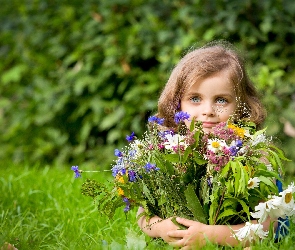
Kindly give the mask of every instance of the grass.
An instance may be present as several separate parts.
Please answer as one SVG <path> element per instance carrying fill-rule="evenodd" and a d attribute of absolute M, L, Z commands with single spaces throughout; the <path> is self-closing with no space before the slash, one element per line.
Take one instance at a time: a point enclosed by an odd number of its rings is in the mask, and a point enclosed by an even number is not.
<path fill-rule="evenodd" d="M 135 212 L 131 212 L 126 219 L 123 209 L 115 213 L 114 220 L 110 221 L 105 217 L 100 215 L 96 209 L 90 198 L 84 196 L 80 194 L 80 187 L 85 179 L 74 179 L 73 174 L 68 168 L 46 167 L 39 168 L 37 167 L 30 167 L 12 166 L 1 170 L 0 185 L 0 249 L 4 242 L 9 242 L 13 244 L 20 250 L 31 249 L 69 249 L 73 250 L 98 249 L 172 249 L 171 247 L 165 246 L 160 242 L 151 240 L 140 231 L 136 223 Z M 295 238 L 295 232 L 294 223 L 291 226 L 291 234 L 278 244 L 267 241 L 251 249 L 292 249 Z M 104 182 L 111 177 L 109 173 L 95 174 L 96 179 Z M 216 246 L 209 244 L 205 249 L 221 249 Z"/>

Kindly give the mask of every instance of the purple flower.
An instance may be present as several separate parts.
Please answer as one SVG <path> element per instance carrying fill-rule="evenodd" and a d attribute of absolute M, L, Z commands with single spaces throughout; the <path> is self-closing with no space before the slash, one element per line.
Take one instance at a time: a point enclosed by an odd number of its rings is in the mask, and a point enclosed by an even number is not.
<path fill-rule="evenodd" d="M 181 121 L 188 120 L 188 119 L 190 116 L 187 112 L 179 111 L 181 112 L 177 112 L 175 115 L 174 120 L 176 124 L 179 124 Z"/>
<path fill-rule="evenodd" d="M 123 200 L 124 201 L 126 205 L 124 209 L 124 212 L 128 212 L 130 209 L 130 205 L 131 205 L 129 200 L 127 199 L 129 198 L 124 197 Z"/>
<path fill-rule="evenodd" d="M 81 177 L 81 173 L 82 171 L 78 169 L 78 166 L 73 166 L 72 165 L 71 170 L 73 170 L 75 174 L 75 178 L 77 178 Z"/>
<path fill-rule="evenodd" d="M 237 148 L 238 147 L 242 147 L 243 141 L 241 140 L 237 140 L 236 143 Z"/>
<path fill-rule="evenodd" d="M 123 154 L 119 149 L 115 149 L 114 152 L 115 156 L 120 157 L 124 156 L 123 155 Z"/>
<path fill-rule="evenodd" d="M 117 165 L 113 167 L 112 170 L 112 176 L 114 177 L 118 175 L 116 174 L 118 174 L 120 170 Z"/>
<path fill-rule="evenodd" d="M 176 133 L 172 130 L 164 130 L 166 131 L 162 131 L 158 132 L 159 137 L 163 138 L 161 139 L 166 139 L 166 135 L 171 134 L 169 135 L 173 135 Z"/>
<path fill-rule="evenodd" d="M 146 172 L 150 172 L 152 170 L 159 170 L 159 168 L 157 168 L 155 164 L 152 164 L 148 162 L 144 167 L 146 171 Z"/>
<path fill-rule="evenodd" d="M 237 152 L 238 152 L 239 148 L 235 146 L 231 146 L 229 149 L 231 157 L 232 156 L 236 156 Z"/>
<path fill-rule="evenodd" d="M 136 172 L 132 170 L 129 170 L 128 173 L 129 181 L 131 182 L 135 182 L 136 180 Z"/>
<path fill-rule="evenodd" d="M 133 141 L 135 137 L 135 133 L 133 131 L 131 134 L 126 136 L 126 140 L 129 142 Z"/>
<path fill-rule="evenodd" d="M 148 122 L 152 123 L 156 123 L 160 125 L 163 125 L 164 123 L 164 118 L 159 118 L 156 116 L 152 116 L 148 118 Z"/>

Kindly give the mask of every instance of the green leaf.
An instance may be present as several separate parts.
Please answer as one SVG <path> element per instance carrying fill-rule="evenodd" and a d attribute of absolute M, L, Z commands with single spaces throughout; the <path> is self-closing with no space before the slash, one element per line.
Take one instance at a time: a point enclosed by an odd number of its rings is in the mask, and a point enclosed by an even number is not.
<path fill-rule="evenodd" d="M 207 219 L 201 204 L 194 190 L 194 188 L 192 184 L 189 184 L 186 190 L 185 191 L 185 195 L 187 203 L 187 206 L 193 214 L 195 219 L 200 222 L 207 224 Z"/>
<path fill-rule="evenodd" d="M 165 155 L 164 156 L 165 160 L 166 160 L 172 163 L 178 163 L 180 162 L 179 155 L 177 154 L 167 154 Z"/>
<path fill-rule="evenodd" d="M 218 215 L 216 222 L 216 224 L 218 224 L 218 220 L 219 221 L 225 217 L 226 217 L 238 214 L 238 212 L 232 209 L 228 208 L 227 209 Z"/>
<path fill-rule="evenodd" d="M 270 187 L 275 190 L 277 189 L 276 184 L 273 182 L 274 181 L 264 176 L 261 175 L 258 177 L 260 180 L 261 181 Z"/>
<path fill-rule="evenodd" d="M 155 201 L 148 188 L 143 182 L 142 185 L 144 194 L 148 199 L 151 204 L 155 205 Z"/>

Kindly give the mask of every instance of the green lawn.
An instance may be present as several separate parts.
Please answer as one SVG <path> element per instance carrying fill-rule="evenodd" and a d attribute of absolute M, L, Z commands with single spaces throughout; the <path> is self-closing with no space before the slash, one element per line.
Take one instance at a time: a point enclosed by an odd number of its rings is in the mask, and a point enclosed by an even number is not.
<path fill-rule="evenodd" d="M 32 168 L 16 166 L 6 167 L 2 166 L 0 181 L 0 249 L 4 242 L 9 242 L 13 244 L 20 250 L 31 249 L 72 249 L 70 250 L 88 249 L 171 249 L 171 247 L 165 247 L 160 243 L 151 240 L 141 233 L 136 223 L 135 212 L 132 212 L 126 217 L 123 211 L 117 211 L 112 221 L 108 221 L 106 217 L 100 215 L 96 209 L 91 199 L 80 194 L 80 186 L 87 177 L 92 177 L 105 182 L 107 179 L 111 180 L 111 173 L 90 174 L 84 173 L 82 178 L 75 179 L 72 171 L 70 171 L 70 166 L 65 168 L 51 167 L 32 167 Z M 294 225 L 293 223 L 291 236 L 287 237 L 280 243 L 280 249 L 292 249 L 295 240 Z M 277 249 L 279 245 L 268 242 L 263 242 L 261 246 L 254 247 L 253 249 Z M 205 249 L 216 249 L 217 247 L 210 245 Z"/>

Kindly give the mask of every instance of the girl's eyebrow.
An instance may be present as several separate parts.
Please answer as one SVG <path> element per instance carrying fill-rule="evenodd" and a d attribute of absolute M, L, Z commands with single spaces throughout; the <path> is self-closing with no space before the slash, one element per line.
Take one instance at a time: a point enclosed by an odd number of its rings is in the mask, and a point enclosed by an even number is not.
<path fill-rule="evenodd" d="M 232 97 L 232 98 L 236 95 L 229 93 L 219 93 L 213 96 L 216 97 L 220 97 L 218 96 L 227 97 Z M 187 91 L 189 92 L 185 93 L 185 95 L 194 96 L 194 95 L 198 96 L 202 96 L 203 95 L 197 92 L 191 92 Z"/>

